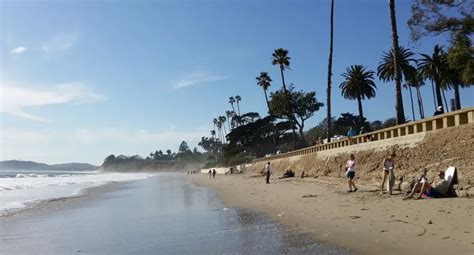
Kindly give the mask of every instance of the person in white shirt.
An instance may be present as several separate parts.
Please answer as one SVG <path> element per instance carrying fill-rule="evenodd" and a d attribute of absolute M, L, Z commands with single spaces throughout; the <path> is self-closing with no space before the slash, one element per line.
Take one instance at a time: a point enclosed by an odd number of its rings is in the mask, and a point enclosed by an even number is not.
<path fill-rule="evenodd" d="M 266 183 L 269 184 L 270 176 L 271 175 L 270 162 L 267 162 L 264 167 L 264 174 L 266 177 Z"/>
<path fill-rule="evenodd" d="M 383 190 L 385 182 L 388 175 L 388 184 L 387 189 L 390 195 L 392 195 L 392 191 L 395 181 L 395 177 L 394 172 L 395 162 L 394 160 L 395 154 L 393 153 L 388 156 L 388 157 L 384 159 L 383 164 L 383 176 L 381 186 L 381 193 L 379 194 L 383 194 Z"/>
<path fill-rule="evenodd" d="M 358 190 L 358 189 L 355 185 L 354 180 L 353 180 L 355 176 L 355 159 L 353 154 L 350 154 L 349 159 L 346 163 L 346 168 L 345 166 L 346 171 L 346 175 L 349 188 L 348 192 L 354 192 Z M 351 188 L 353 187 L 354 189 Z"/>

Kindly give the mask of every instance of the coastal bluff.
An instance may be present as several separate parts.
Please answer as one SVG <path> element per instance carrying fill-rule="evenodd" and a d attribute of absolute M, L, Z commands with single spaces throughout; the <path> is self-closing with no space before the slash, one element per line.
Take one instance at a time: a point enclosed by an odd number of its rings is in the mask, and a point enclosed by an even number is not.
<path fill-rule="evenodd" d="M 414 177 L 419 177 L 425 168 L 429 180 L 434 180 L 437 171 L 445 170 L 450 166 L 456 166 L 458 173 L 458 183 L 455 187 L 458 196 L 474 196 L 474 123 L 467 123 L 462 125 L 408 135 L 373 141 L 320 151 L 316 151 L 308 154 L 273 158 L 263 158 L 256 161 L 246 169 L 246 172 L 256 173 L 260 172 L 266 162 L 271 162 L 272 170 L 275 176 L 281 176 L 285 170 L 290 169 L 296 172 L 296 176 L 300 176 L 303 170 L 310 177 L 316 178 L 322 176 L 345 178 L 345 164 L 349 155 L 354 153 L 356 161 L 356 181 L 375 186 L 380 185 L 383 160 L 389 153 L 395 153 L 397 185 L 401 176 L 404 180 L 401 187 L 407 187 Z"/>

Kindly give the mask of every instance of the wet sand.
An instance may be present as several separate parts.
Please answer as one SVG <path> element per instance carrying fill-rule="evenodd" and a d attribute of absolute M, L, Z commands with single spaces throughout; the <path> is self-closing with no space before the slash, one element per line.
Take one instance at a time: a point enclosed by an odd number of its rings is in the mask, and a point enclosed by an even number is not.
<path fill-rule="evenodd" d="M 264 178 L 245 175 L 236 175 L 230 176 L 218 175 L 215 180 L 209 180 L 205 174 L 188 176 L 192 182 L 216 189 L 220 197 L 227 206 L 236 206 L 259 211 L 288 227 L 309 235 L 320 242 L 342 246 L 363 254 L 472 254 L 474 250 L 474 200 L 467 198 L 451 198 L 402 201 L 403 195 L 398 192 L 391 196 L 385 194 L 380 196 L 378 187 L 358 185 L 359 190 L 354 193 L 347 193 L 347 184 L 343 178 L 304 178 L 277 179 L 273 176 L 270 184 L 264 184 Z"/>
<path fill-rule="evenodd" d="M 237 207 L 224 207 L 214 190 L 197 186 L 185 180 L 182 175 L 164 174 L 145 180 L 111 184 L 88 190 L 87 195 L 81 197 L 49 201 L 34 208 L 4 217 L 0 217 L 0 254 L 140 254 L 351 254 L 348 250 L 329 245 L 321 245 L 297 228 L 283 228 L 276 222 L 254 211 Z"/>

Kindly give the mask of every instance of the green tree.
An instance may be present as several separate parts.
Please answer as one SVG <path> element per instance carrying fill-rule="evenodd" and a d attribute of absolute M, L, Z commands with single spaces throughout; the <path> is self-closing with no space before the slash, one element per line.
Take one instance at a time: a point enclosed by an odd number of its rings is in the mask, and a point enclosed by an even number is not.
<path fill-rule="evenodd" d="M 398 54 L 395 54 L 395 57 L 393 58 L 394 68 L 395 93 L 395 101 L 396 101 L 395 105 L 397 120 L 397 124 L 403 124 L 405 120 L 403 105 L 401 86 L 401 72 L 399 62 Z M 389 8 L 391 28 L 392 46 L 392 51 L 395 52 L 399 49 L 397 28 L 395 10 L 395 0 L 389 0 Z"/>
<path fill-rule="evenodd" d="M 290 59 L 291 59 L 288 55 L 288 50 L 281 48 L 279 48 L 274 50 L 272 54 L 272 64 L 274 65 L 278 65 L 280 69 L 280 71 L 282 82 L 283 90 L 286 97 L 287 102 L 288 103 L 284 106 L 289 108 L 285 110 L 289 112 L 291 117 L 288 119 L 290 123 L 290 125 L 294 128 L 292 129 L 293 137 L 293 143 L 295 143 L 296 139 L 296 133 L 295 131 L 293 121 L 294 123 L 294 118 L 293 114 L 292 107 L 291 97 L 287 89 L 284 76 L 284 71 L 285 69 L 289 69 L 290 63 Z"/>
<path fill-rule="evenodd" d="M 281 90 L 271 94 L 271 99 L 269 103 L 270 107 L 270 114 L 278 118 L 291 119 L 296 115 L 295 122 L 294 122 L 298 127 L 299 131 L 303 144 L 306 144 L 306 140 L 303 132 L 305 125 L 305 121 L 314 115 L 314 112 L 318 111 L 325 104 L 318 102 L 315 96 L 316 93 L 314 92 L 293 91 L 293 87 L 290 87 L 289 93 L 291 97 L 293 104 L 294 113 L 289 112 L 288 109 L 291 109 L 287 106 L 288 102 L 285 93 Z"/>
<path fill-rule="evenodd" d="M 190 151 L 190 149 L 186 141 L 182 141 L 180 145 L 179 146 L 178 152 L 181 153 L 185 153 Z"/>
<path fill-rule="evenodd" d="M 441 90 L 446 85 L 447 63 L 446 56 L 443 50 L 439 45 L 435 45 L 433 52 L 431 56 L 426 54 L 421 54 L 421 58 L 418 63 L 418 71 L 422 74 L 423 78 L 431 80 L 433 88 L 433 81 L 434 83 L 434 91 L 436 95 L 433 95 L 436 100 L 434 107 L 441 106 L 443 105 Z"/>
<path fill-rule="evenodd" d="M 415 67 L 412 66 L 408 71 L 408 77 L 407 75 L 405 86 L 409 89 L 412 107 L 413 119 L 415 120 L 413 105 L 413 101 L 411 88 L 413 88 L 416 90 L 418 107 L 420 116 L 421 119 L 425 118 L 424 114 L 424 110 L 421 93 L 420 88 L 420 87 L 424 85 L 423 77 L 422 76 Z"/>
<path fill-rule="evenodd" d="M 410 29 L 412 40 L 416 41 L 425 36 L 436 36 L 445 33 L 449 33 L 452 39 L 460 33 L 469 36 L 472 32 L 474 28 L 474 21 L 472 16 L 473 10 L 473 6 L 472 1 L 452 0 L 412 0 L 411 10 L 412 14 L 407 23 Z"/>
<path fill-rule="evenodd" d="M 375 97 L 376 91 L 375 93 L 376 86 L 374 80 L 374 72 L 370 70 L 367 71 L 365 67 L 361 65 L 353 65 L 346 69 L 346 73 L 341 74 L 345 80 L 340 85 L 341 91 L 341 95 L 345 98 L 351 100 L 357 100 L 358 104 L 359 113 L 360 121 L 364 123 L 364 118 L 362 104 L 362 99 L 369 99 Z"/>
<path fill-rule="evenodd" d="M 447 61 L 449 66 L 448 75 L 448 82 L 452 85 L 454 89 L 455 101 L 455 109 L 461 109 L 461 105 L 459 91 L 459 87 L 466 87 L 470 85 L 474 84 L 474 58 L 471 56 L 474 56 L 474 49 L 471 45 L 471 41 L 469 37 L 465 34 L 459 33 L 452 42 L 452 46 L 448 49 L 447 54 Z"/>

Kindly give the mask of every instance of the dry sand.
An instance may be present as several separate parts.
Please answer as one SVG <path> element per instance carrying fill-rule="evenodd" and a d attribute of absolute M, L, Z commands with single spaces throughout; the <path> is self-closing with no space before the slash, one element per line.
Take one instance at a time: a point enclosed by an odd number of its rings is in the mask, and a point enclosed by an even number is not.
<path fill-rule="evenodd" d="M 227 176 L 218 175 L 215 180 L 209 180 L 205 174 L 190 175 L 189 179 L 195 183 L 216 189 L 220 197 L 227 206 L 247 208 L 262 212 L 286 226 L 299 228 L 301 232 L 310 234 L 318 241 L 344 247 L 363 254 L 467 254 L 474 254 L 474 200 L 469 198 L 451 198 L 414 200 L 402 201 L 403 195 L 396 190 L 392 196 L 379 194 L 377 187 L 358 185 L 359 190 L 354 193 L 346 193 L 347 186 L 344 178 L 331 177 L 278 179 L 272 175 L 271 184 L 265 185 L 263 177 L 252 177 L 248 174 Z"/>

